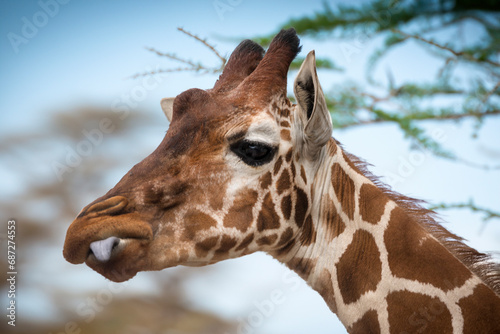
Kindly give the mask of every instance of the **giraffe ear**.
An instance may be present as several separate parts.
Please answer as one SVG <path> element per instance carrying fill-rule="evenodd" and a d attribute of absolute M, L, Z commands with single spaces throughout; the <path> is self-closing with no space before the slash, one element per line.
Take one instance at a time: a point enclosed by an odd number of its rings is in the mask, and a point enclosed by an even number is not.
<path fill-rule="evenodd" d="M 173 105 L 175 98 L 163 98 L 161 101 L 161 107 L 167 118 L 170 123 L 172 121 L 173 109 Z"/>
<path fill-rule="evenodd" d="M 326 101 L 317 76 L 314 51 L 310 51 L 300 68 L 294 83 L 294 92 L 300 111 L 300 116 L 304 123 L 304 131 L 303 135 L 304 145 L 304 153 L 306 157 L 312 160 L 316 159 L 321 149 L 331 138 L 333 129 L 331 117 L 327 107 Z"/>

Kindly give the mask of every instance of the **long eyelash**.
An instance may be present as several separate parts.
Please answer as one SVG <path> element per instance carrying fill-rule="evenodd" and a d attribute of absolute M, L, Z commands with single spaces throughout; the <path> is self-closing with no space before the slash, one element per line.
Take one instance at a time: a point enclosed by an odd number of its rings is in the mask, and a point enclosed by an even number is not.
<path fill-rule="evenodd" d="M 231 135 L 232 136 L 227 137 L 227 141 L 230 143 L 235 143 L 239 141 L 244 139 L 246 134 L 246 132 L 245 131 L 241 131 L 236 133 Z"/>

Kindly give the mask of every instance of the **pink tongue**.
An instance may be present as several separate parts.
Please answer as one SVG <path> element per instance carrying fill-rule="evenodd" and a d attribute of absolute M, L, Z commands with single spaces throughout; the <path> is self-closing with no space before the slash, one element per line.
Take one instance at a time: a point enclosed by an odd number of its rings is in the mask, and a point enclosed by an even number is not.
<path fill-rule="evenodd" d="M 97 260 L 101 262 L 106 262 L 110 259 L 113 248 L 120 242 L 120 239 L 116 237 L 110 237 L 106 239 L 93 242 L 90 244 L 90 248 Z"/>

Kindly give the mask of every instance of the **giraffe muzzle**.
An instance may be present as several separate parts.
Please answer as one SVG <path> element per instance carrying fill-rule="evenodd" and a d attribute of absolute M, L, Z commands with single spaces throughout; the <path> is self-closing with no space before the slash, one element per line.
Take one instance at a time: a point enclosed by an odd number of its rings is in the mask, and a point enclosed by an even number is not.
<path fill-rule="evenodd" d="M 103 265 L 110 266 L 127 254 L 131 255 L 129 250 L 140 244 L 142 248 L 153 240 L 153 231 L 146 218 L 139 213 L 126 208 L 129 202 L 127 198 L 120 196 L 114 196 L 90 205 L 83 209 L 68 229 L 63 252 L 65 259 L 69 262 L 75 264 L 85 263 L 96 266 Z"/>

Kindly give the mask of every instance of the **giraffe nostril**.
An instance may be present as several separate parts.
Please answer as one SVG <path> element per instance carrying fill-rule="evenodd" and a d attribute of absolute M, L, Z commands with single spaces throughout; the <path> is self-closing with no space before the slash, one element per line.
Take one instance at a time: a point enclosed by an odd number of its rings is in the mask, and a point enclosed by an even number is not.
<path fill-rule="evenodd" d="M 98 261 L 103 262 L 108 262 L 111 257 L 112 252 L 119 244 L 121 239 L 114 237 L 110 237 L 103 240 L 95 241 L 90 244 L 90 250 L 94 255 Z"/>
<path fill-rule="evenodd" d="M 127 198 L 120 196 L 114 196 L 92 205 L 86 210 L 81 214 L 83 215 L 93 213 L 98 213 L 102 215 L 116 213 L 120 211 L 127 206 L 128 202 Z"/>

